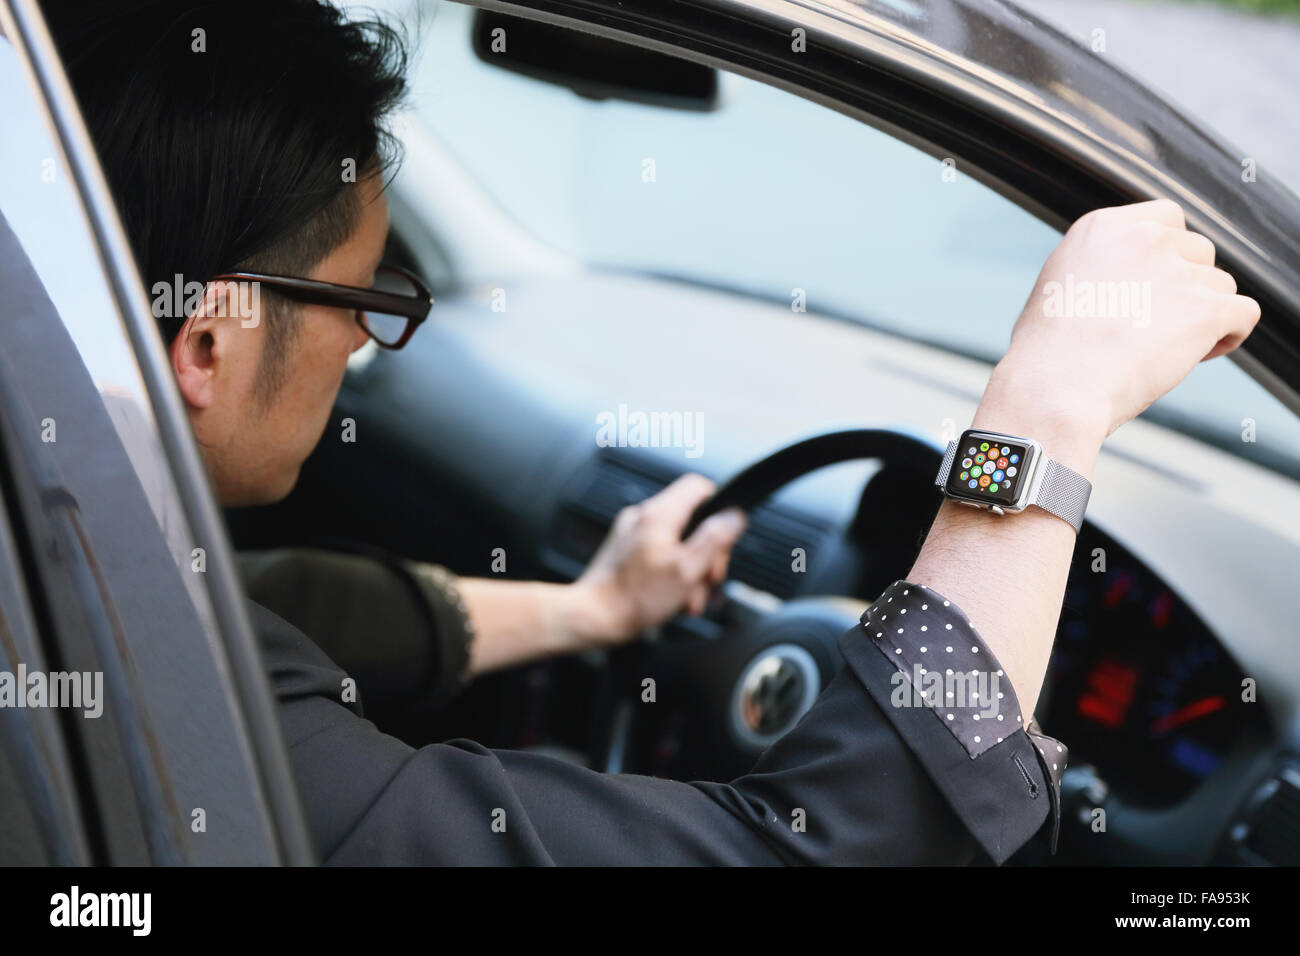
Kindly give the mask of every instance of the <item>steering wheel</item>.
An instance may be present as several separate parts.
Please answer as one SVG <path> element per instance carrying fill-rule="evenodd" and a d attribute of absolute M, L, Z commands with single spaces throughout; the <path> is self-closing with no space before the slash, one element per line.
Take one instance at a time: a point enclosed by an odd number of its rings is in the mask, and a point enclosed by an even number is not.
<path fill-rule="evenodd" d="M 597 724 L 606 731 L 597 742 L 592 764 L 608 772 L 634 771 L 683 778 L 725 779 L 745 773 L 759 754 L 792 728 L 842 666 L 837 639 L 859 621 L 865 601 L 833 596 L 795 599 L 784 603 L 742 587 L 733 589 L 701 619 L 680 618 L 663 627 L 657 636 L 610 652 L 609 686 Z M 823 434 L 785 447 L 739 472 L 696 509 L 682 533 L 685 540 L 708 516 L 733 506 L 749 511 L 794 480 L 826 466 L 854 460 L 877 459 L 921 473 L 936 473 L 943 454 L 934 444 L 902 432 L 885 429 L 854 429 Z"/>
<path fill-rule="evenodd" d="M 934 463 L 936 472 L 943 455 L 931 445 L 906 433 L 884 429 L 854 429 L 827 433 L 792 444 L 749 466 L 728 481 L 696 509 L 683 531 L 682 540 L 687 539 L 705 519 L 718 512 L 734 506 L 748 511 L 797 478 L 826 466 L 859 459 L 886 459 L 897 462 L 901 460 L 924 468 Z"/>

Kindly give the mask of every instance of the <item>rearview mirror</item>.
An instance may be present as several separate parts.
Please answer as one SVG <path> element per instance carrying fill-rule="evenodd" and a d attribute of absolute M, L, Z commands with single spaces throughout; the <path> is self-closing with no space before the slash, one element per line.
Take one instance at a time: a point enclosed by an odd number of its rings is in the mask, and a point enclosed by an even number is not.
<path fill-rule="evenodd" d="M 584 97 L 597 100 L 617 99 L 676 109 L 711 110 L 717 105 L 718 73 L 711 68 L 599 36 L 518 17 L 479 9 L 475 15 L 472 30 L 472 43 L 475 54 L 485 63 L 545 82 L 563 86 Z"/>

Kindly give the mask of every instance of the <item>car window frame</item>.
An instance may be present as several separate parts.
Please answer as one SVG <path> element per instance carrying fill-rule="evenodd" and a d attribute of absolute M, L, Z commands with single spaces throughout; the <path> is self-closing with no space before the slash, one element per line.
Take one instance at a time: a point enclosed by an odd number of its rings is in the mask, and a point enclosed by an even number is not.
<path fill-rule="evenodd" d="M 259 800 L 264 807 L 273 845 L 264 849 L 272 861 L 290 865 L 310 865 L 317 859 L 306 821 L 262 658 L 256 641 L 225 529 L 191 432 L 140 277 L 87 130 L 54 45 L 35 0 L 0 0 L 0 30 L 13 46 L 29 78 L 72 183 L 103 268 L 104 274 L 151 404 L 165 461 L 180 497 L 180 503 L 196 539 L 205 542 L 206 581 L 219 643 L 220 665 L 229 678 L 231 712 L 237 716 L 252 761 Z"/>

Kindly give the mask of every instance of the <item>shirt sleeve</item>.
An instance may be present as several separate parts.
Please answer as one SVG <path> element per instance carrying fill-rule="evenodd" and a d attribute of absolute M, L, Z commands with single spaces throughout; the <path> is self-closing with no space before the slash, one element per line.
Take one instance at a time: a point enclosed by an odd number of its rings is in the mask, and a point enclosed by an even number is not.
<path fill-rule="evenodd" d="M 961 784 L 971 774 L 980 779 L 1000 778 L 1002 786 L 1017 790 L 1040 804 L 1037 810 L 1018 818 L 1024 822 L 1010 833 L 1012 843 L 1023 843 L 1023 826 L 1050 816 L 1050 847 L 1054 854 L 1059 833 L 1061 781 L 1069 755 L 1063 743 L 1044 734 L 1031 714 L 1025 714 L 1003 669 L 959 607 L 933 590 L 909 581 L 896 581 L 863 613 L 861 623 L 877 655 L 891 663 L 888 696 L 881 682 L 864 679 L 864 683 L 910 745 L 920 753 L 933 781 L 986 851 L 996 859 L 1006 838 L 1006 821 L 987 807 L 979 788 Z M 849 664 L 865 672 L 866 647 L 841 645 Z M 917 724 L 941 727 L 947 735 L 909 732 Z"/>
<path fill-rule="evenodd" d="M 1023 729 L 975 760 L 929 709 L 894 708 L 888 702 L 895 665 L 879 651 L 861 625 L 840 639 L 847 663 L 793 730 L 765 752 L 750 772 L 730 782 L 681 782 L 631 774 L 605 775 L 541 753 L 492 749 L 460 739 L 414 749 L 362 718 L 345 673 L 297 630 L 257 605 L 252 606 L 306 814 L 323 860 L 334 864 L 799 865 L 964 865 L 984 856 L 999 864 L 1035 833 L 1046 815 L 1043 775 Z"/>
<path fill-rule="evenodd" d="M 416 706 L 432 712 L 450 702 L 468 681 L 469 646 L 474 633 L 452 575 L 440 567 L 377 554 L 356 554 L 309 548 L 284 548 L 240 553 L 237 560 L 248 596 L 304 632 L 362 688 L 367 700 L 382 710 Z"/>

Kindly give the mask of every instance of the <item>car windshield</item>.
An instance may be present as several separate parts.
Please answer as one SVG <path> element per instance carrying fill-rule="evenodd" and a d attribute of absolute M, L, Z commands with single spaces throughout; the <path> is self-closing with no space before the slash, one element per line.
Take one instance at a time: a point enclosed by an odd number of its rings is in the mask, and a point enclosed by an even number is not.
<path fill-rule="evenodd" d="M 470 47 L 472 8 L 443 3 L 423 26 L 414 105 L 419 118 L 491 197 L 526 231 L 590 266 L 663 275 L 789 303 L 802 292 L 808 308 L 993 363 L 1001 356 L 1042 264 L 1061 237 L 1057 231 L 964 173 L 959 162 L 935 158 L 849 117 L 748 78 L 723 73 L 715 110 L 694 111 L 580 97 L 569 90 L 488 65 Z M 1228 359 L 1200 364 L 1184 382 L 1149 410 L 1147 417 L 1289 474 L 1300 471 L 1300 419 Z"/>

